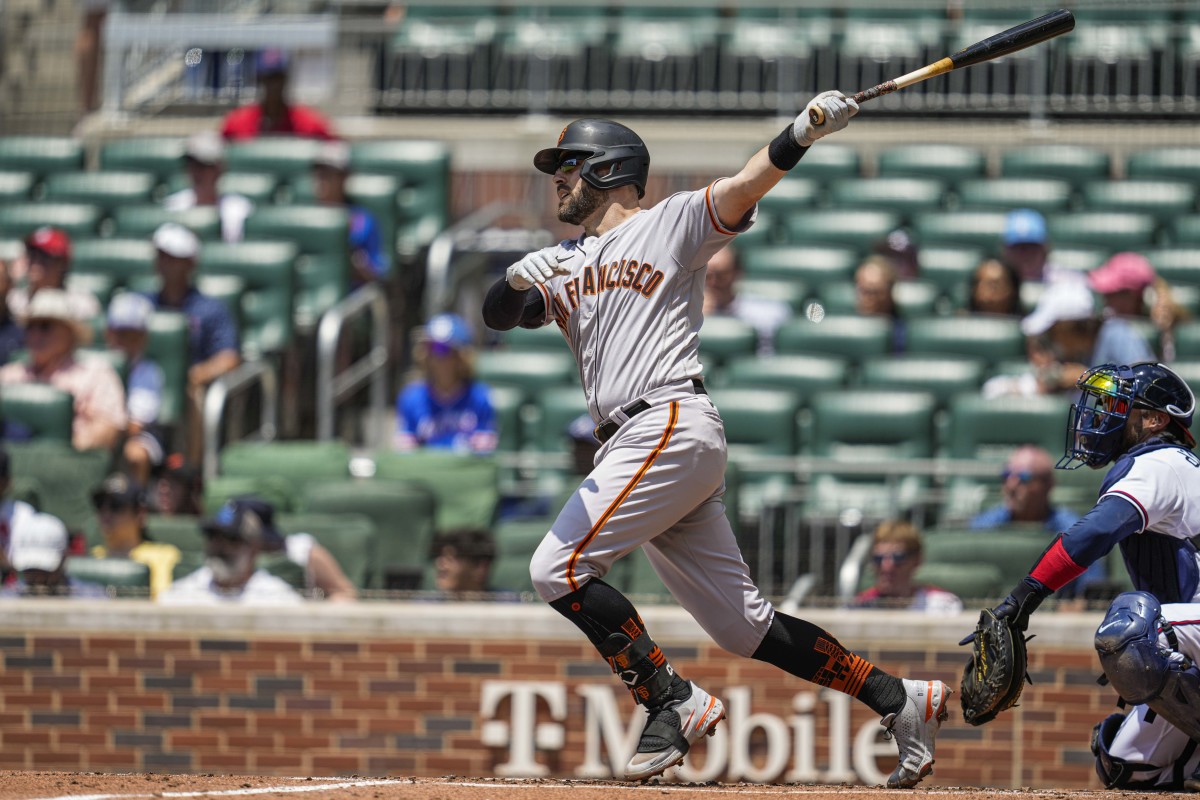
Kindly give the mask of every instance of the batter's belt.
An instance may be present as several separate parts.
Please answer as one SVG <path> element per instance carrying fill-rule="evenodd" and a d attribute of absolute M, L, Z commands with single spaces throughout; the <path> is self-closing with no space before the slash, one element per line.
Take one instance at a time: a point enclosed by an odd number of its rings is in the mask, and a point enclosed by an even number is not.
<path fill-rule="evenodd" d="M 606 443 L 619 429 L 622 423 L 612 419 L 608 419 L 595 427 L 593 433 L 596 439 L 602 444 Z M 621 410 L 627 418 L 631 418 L 649 409 L 653 406 L 642 397 L 626 406 L 622 406 Z M 691 383 L 695 393 L 708 395 L 701 378 L 692 378 Z"/>

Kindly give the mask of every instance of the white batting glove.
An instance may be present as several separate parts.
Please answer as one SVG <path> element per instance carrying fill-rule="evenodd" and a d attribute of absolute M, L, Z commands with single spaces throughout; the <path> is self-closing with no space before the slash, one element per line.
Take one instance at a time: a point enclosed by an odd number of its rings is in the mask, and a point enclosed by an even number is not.
<path fill-rule="evenodd" d="M 809 147 L 817 140 L 831 133 L 844 129 L 848 124 L 851 117 L 858 113 L 860 105 L 852 98 L 846 97 L 841 91 L 832 90 L 820 93 L 810 101 L 793 123 L 793 135 L 800 146 Z M 823 122 L 819 125 L 812 122 L 811 110 L 815 107 L 819 109 L 823 117 Z"/>
<path fill-rule="evenodd" d="M 506 272 L 506 279 L 508 283 L 514 290 L 521 291 L 527 290 L 537 284 L 543 284 L 555 276 L 569 274 L 570 268 L 562 263 L 556 258 L 543 251 L 537 251 L 529 254 L 509 267 Z"/>

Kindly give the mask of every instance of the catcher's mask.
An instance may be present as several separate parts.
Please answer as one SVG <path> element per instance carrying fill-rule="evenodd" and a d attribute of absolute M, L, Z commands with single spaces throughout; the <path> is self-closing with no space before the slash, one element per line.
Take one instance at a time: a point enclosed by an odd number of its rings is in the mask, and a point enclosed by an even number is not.
<path fill-rule="evenodd" d="M 1066 451 L 1056 466 L 1061 469 L 1073 469 L 1085 465 L 1095 468 L 1103 466 L 1121 456 L 1124 430 L 1132 408 L 1162 411 L 1170 416 L 1169 428 L 1185 447 L 1194 448 L 1196 443 L 1189 429 L 1195 408 L 1195 397 L 1187 383 L 1169 368 L 1154 362 L 1140 362 L 1129 366 L 1101 365 L 1088 370 L 1076 383 L 1082 394 L 1071 407 L 1068 419 Z"/>
<path fill-rule="evenodd" d="M 631 184 L 637 187 L 639 198 L 644 197 L 650 162 L 649 152 L 641 138 L 632 130 L 617 122 L 601 119 L 582 119 L 571 123 L 562 131 L 555 147 L 543 149 L 536 153 L 533 162 L 538 171 L 553 175 L 565 157 L 575 155 L 583 157 L 580 173 L 581 178 L 596 189 L 605 190 Z M 606 166 L 610 166 L 606 175 L 598 174 Z"/>

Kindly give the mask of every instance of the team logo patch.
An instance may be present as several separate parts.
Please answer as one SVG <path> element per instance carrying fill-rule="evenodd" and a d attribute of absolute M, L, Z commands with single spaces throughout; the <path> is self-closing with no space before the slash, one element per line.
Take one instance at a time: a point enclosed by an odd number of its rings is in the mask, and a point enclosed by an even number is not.
<path fill-rule="evenodd" d="M 565 137 L 565 134 L 569 126 L 568 125 L 561 130 L 557 140 L 556 144 L 561 144 L 561 143 Z"/>

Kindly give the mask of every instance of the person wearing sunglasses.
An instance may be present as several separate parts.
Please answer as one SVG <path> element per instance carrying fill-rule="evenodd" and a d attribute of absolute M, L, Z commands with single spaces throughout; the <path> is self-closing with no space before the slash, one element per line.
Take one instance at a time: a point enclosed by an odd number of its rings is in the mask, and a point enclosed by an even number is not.
<path fill-rule="evenodd" d="M 824 137 L 846 128 L 859 105 L 836 90 L 819 94 L 776 138 L 762 148 L 734 175 L 642 207 L 649 192 L 650 152 L 640 135 L 612 119 L 580 119 L 565 126 L 554 144 L 534 154 L 533 167 L 548 176 L 559 221 L 582 228 L 578 236 L 528 254 L 510 266 L 488 291 L 483 303 L 483 321 L 496 331 L 557 325 L 576 361 L 599 448 L 592 470 L 568 499 L 533 556 L 529 572 L 541 598 L 581 630 L 646 711 L 645 726 L 623 775 L 630 780 L 650 779 L 682 761 L 693 744 L 714 730 L 726 714 L 723 702 L 680 674 L 656 643 L 630 599 L 603 578 L 618 559 L 640 547 L 671 594 L 722 648 L 733 654 L 765 662 L 808 681 L 855 698 L 882 717 L 881 725 L 897 740 L 899 761 L 886 782 L 891 787 L 912 787 L 933 770 L 934 740 L 948 709 L 949 688 L 939 680 L 901 680 L 842 646 L 835 636 L 812 623 L 776 610 L 753 582 L 722 501 L 727 451 L 720 412 L 708 397 L 700 358 L 706 266 L 712 256 L 755 223 L 758 202 Z"/>
<path fill-rule="evenodd" d="M 91 556 L 98 558 L 127 558 L 146 565 L 150 572 L 150 595 L 154 597 L 171 585 L 174 567 L 180 562 L 181 554 L 177 547 L 167 543 L 151 541 L 146 529 L 146 498 L 143 486 L 126 473 L 113 473 L 108 476 L 92 494 L 92 504 L 96 513 L 104 543 L 91 548 Z"/>
<path fill-rule="evenodd" d="M 908 610 L 936 614 L 957 614 L 963 610 L 962 601 L 953 593 L 935 586 L 917 583 L 914 579 L 923 557 L 922 535 L 912 524 L 901 520 L 885 520 L 879 524 L 873 535 L 869 561 L 873 568 L 875 579 L 873 585 L 859 593 L 850 604 L 856 608 L 879 608 Z"/>
<path fill-rule="evenodd" d="M 1093 728 L 1092 747 L 1099 776 L 1108 788 L 1200 791 L 1200 676 L 1200 558 L 1193 540 L 1200 531 L 1200 458 L 1190 429 L 1195 411 L 1195 393 L 1177 373 L 1157 362 L 1139 362 L 1128 365 L 1104 364 L 1087 370 L 1076 384 L 1080 396 L 1069 408 L 1067 448 L 1057 468 L 1108 468 L 1095 506 L 1078 522 L 1058 534 L 1024 579 L 991 612 L 1009 624 L 1015 635 L 1025 636 L 1033 613 L 1041 603 L 1119 546 L 1134 590 L 1116 596 L 1093 638 L 1103 672 L 1129 712 L 1112 714 Z"/>

